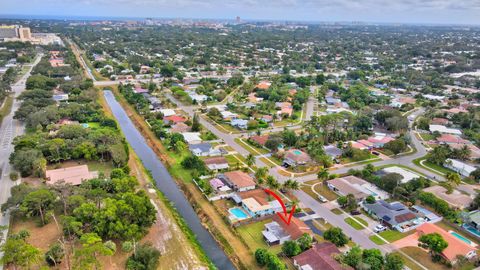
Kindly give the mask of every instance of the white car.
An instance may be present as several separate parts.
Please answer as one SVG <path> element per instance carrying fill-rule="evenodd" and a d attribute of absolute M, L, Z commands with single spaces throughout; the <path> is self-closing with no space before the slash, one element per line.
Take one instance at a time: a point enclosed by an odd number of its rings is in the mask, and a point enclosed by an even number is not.
<path fill-rule="evenodd" d="M 318 200 L 323 203 L 329 202 L 328 201 L 324 196 L 320 195 L 318 195 Z"/>
<path fill-rule="evenodd" d="M 375 233 L 379 233 L 384 231 L 388 229 L 384 226 L 380 224 L 379 224 L 375 226 L 374 231 Z"/>

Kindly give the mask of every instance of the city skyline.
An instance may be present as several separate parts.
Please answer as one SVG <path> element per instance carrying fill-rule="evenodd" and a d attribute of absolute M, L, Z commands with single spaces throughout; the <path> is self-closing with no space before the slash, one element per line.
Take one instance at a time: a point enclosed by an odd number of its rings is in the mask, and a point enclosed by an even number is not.
<path fill-rule="evenodd" d="M 120 18 L 182 18 L 205 19 L 234 19 L 237 15 L 246 20 L 300 21 L 319 22 L 350 22 L 355 21 L 377 23 L 441 24 L 459 24 L 480 25 L 480 1 L 470 0 L 457 1 L 447 0 L 429 0 L 418 3 L 414 1 L 406 0 L 393 2 L 385 0 L 366 0 L 362 1 L 344 0 L 333 3 L 322 0 L 310 0 L 306 1 L 292 0 L 271 1 L 267 3 L 258 0 L 238 1 L 201 0 L 163 1 L 145 0 L 132 2 L 124 0 L 88 0 L 70 1 L 50 0 L 44 1 L 26 0 L 21 7 L 14 0 L 4 0 L 2 6 L 1 17 L 55 18 L 59 19 L 80 18 L 85 19 L 99 17 Z"/>

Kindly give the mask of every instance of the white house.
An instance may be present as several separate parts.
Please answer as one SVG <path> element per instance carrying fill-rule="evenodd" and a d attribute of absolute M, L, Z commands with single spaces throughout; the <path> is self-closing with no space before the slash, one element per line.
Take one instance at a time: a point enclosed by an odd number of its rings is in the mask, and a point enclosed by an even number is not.
<path fill-rule="evenodd" d="M 449 128 L 445 126 L 441 125 L 429 125 L 429 129 L 432 133 L 436 131 L 437 131 L 440 133 L 452 134 L 456 135 L 460 135 L 462 134 L 461 130 L 452 128 Z"/>
<path fill-rule="evenodd" d="M 470 175 L 471 173 L 476 170 L 476 167 L 470 165 L 465 163 L 458 160 L 452 159 L 447 159 L 444 164 L 444 167 L 448 168 L 456 172 L 465 177 L 471 176 Z"/>
<path fill-rule="evenodd" d="M 202 139 L 200 137 L 200 133 L 198 132 L 185 132 L 180 134 L 184 135 L 183 136 L 185 141 L 189 144 L 198 144 L 202 142 Z"/>
<path fill-rule="evenodd" d="M 176 115 L 175 111 L 172 109 L 161 109 L 160 111 L 164 117 L 166 117 Z"/>

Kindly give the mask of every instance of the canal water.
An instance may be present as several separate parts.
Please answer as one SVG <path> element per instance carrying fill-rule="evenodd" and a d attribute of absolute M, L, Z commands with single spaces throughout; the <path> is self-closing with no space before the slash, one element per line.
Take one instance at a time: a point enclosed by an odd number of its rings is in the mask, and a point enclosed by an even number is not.
<path fill-rule="evenodd" d="M 175 206 L 177 210 L 184 219 L 197 238 L 200 244 L 217 268 L 223 270 L 235 269 L 232 263 L 210 233 L 202 226 L 199 219 L 194 210 L 177 185 L 162 162 L 158 158 L 154 151 L 148 146 L 144 138 L 131 121 L 125 111 L 117 101 L 111 91 L 104 91 L 104 95 L 108 104 L 120 126 L 122 131 L 130 145 L 141 160 L 146 168 L 151 171 L 152 176 L 156 182 L 157 186 Z"/>

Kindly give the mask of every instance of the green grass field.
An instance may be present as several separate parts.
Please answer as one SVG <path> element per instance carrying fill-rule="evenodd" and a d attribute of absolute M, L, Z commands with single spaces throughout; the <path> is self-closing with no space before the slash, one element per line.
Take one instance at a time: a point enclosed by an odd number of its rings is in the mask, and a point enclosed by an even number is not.
<path fill-rule="evenodd" d="M 359 217 L 351 218 L 353 217 L 348 217 L 347 219 L 346 217 L 344 221 L 355 229 L 357 230 L 361 230 L 365 228 L 358 223 L 359 222 L 364 225 L 364 226 L 368 226 L 368 223 L 366 221 Z M 353 219 L 356 219 L 358 222 L 357 222 Z"/>

